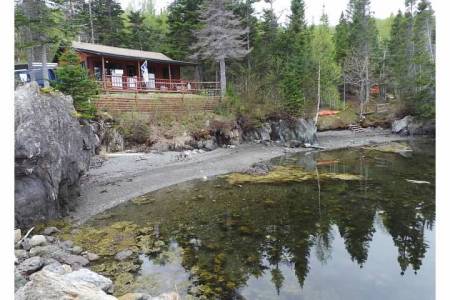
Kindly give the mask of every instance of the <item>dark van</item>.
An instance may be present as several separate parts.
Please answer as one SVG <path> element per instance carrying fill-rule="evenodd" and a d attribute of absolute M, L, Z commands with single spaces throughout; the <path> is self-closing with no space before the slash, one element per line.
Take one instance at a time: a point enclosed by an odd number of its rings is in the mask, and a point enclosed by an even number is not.
<path fill-rule="evenodd" d="M 30 71 L 27 64 L 16 64 L 15 67 L 15 85 L 22 84 L 31 80 Z M 44 87 L 44 81 L 42 71 L 42 63 L 33 63 L 33 66 L 31 72 L 33 72 L 35 79 L 39 85 L 39 86 Z M 56 80 L 55 70 L 57 67 L 57 63 L 48 63 L 47 65 L 48 71 L 48 75 L 49 81 Z"/>

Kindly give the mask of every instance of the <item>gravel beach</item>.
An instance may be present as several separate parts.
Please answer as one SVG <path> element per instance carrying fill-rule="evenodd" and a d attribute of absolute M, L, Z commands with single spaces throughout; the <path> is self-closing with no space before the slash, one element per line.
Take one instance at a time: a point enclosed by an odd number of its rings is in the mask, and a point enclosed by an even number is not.
<path fill-rule="evenodd" d="M 186 152 L 138 153 L 116 153 L 95 157 L 91 163 L 91 168 L 82 180 L 81 195 L 78 199 L 75 211 L 70 214 L 76 223 L 82 223 L 97 214 L 133 198 L 158 189 L 193 179 L 206 178 L 231 172 L 242 171 L 255 163 L 290 153 L 313 151 L 318 151 L 317 149 L 305 148 L 288 148 L 275 145 L 266 146 L 262 144 L 244 144 L 231 148 L 221 148 L 208 152 L 190 151 Z M 369 144 L 384 143 L 401 140 L 408 140 L 408 137 L 391 134 L 389 130 L 373 129 L 369 129 L 358 134 L 348 130 L 340 131 L 327 131 L 318 133 L 319 145 L 327 150 L 331 150 L 349 147 L 357 147 Z"/>

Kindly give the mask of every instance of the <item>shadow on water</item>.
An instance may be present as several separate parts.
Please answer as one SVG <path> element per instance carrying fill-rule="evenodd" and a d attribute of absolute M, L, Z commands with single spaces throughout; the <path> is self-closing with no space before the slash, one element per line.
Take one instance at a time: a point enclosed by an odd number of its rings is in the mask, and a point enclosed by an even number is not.
<path fill-rule="evenodd" d="M 125 290 L 157 293 L 176 289 L 183 295 L 209 299 L 434 299 L 434 252 L 435 189 L 434 145 L 415 144 L 413 153 L 406 158 L 398 154 L 359 149 L 309 153 L 278 158 L 271 162 L 276 165 L 300 167 L 317 175 L 315 179 L 302 182 L 229 184 L 225 178 L 185 183 L 145 195 L 132 202 L 118 206 L 88 223 L 89 228 L 100 228 L 127 220 L 141 228 L 148 228 L 135 236 L 140 247 L 139 270 L 132 281 L 128 282 Z M 341 173 L 361 175 L 360 180 L 322 180 L 319 175 L 325 173 Z M 140 242 L 146 238 L 151 245 L 145 249 Z M 406 180 L 417 180 L 430 182 L 419 184 Z"/>

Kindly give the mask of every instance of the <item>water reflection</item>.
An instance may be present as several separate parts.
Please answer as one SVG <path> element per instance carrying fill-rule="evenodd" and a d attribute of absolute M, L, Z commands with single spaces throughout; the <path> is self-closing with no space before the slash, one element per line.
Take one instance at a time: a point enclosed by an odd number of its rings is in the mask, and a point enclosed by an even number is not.
<path fill-rule="evenodd" d="M 157 256 L 147 257 L 141 270 L 141 276 L 150 262 L 153 270 L 189 280 L 185 292 L 204 299 L 271 299 L 278 296 L 284 299 L 302 299 L 308 296 L 314 299 L 349 299 L 391 297 L 424 298 L 434 296 L 434 277 L 420 278 L 424 283 L 418 288 L 415 279 L 408 275 L 408 269 L 417 274 L 421 269 L 432 239 L 435 215 L 434 188 L 434 150 L 426 147 L 425 151 L 417 149 L 411 157 L 360 150 L 350 150 L 285 157 L 274 160 L 275 165 L 297 165 L 317 173 L 317 179 L 299 183 L 230 185 L 223 179 L 199 183 L 189 183 L 147 195 L 155 200 L 146 205 L 127 204 L 114 209 L 114 219 L 93 222 L 91 226 L 102 226 L 120 220 L 128 220 L 140 225 L 157 224 L 159 238 L 178 252 L 176 262 L 158 264 Z M 326 172 L 358 174 L 363 178 L 357 181 L 321 180 L 319 175 Z M 380 283 L 381 290 L 365 281 L 361 286 L 352 286 L 349 282 L 361 280 L 356 273 Z M 397 272 L 392 273 L 392 264 L 387 258 L 394 248 L 397 253 Z M 432 183 L 428 185 L 413 184 L 405 179 L 425 180 Z M 321 279 L 316 276 L 326 269 L 322 276 L 330 281 L 317 288 Z M 185 270 L 187 279 L 174 270 L 173 263 Z M 434 260 L 427 262 L 431 275 L 434 271 Z M 415 282 L 406 290 L 402 289 L 402 282 Z M 378 264 L 364 269 L 370 258 Z M 297 288 L 292 285 L 291 269 L 295 275 Z M 346 262 L 351 260 L 360 273 Z M 347 290 L 339 290 L 339 284 Z"/>

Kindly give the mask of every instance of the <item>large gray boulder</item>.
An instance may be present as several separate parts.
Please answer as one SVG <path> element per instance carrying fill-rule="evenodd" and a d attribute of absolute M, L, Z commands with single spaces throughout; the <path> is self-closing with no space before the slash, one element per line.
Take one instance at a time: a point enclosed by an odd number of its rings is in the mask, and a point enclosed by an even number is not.
<path fill-rule="evenodd" d="M 392 124 L 392 132 L 402 135 L 412 135 L 410 136 L 419 135 L 435 135 L 435 120 L 421 120 L 412 116 L 406 116 L 399 120 L 395 120 Z"/>
<path fill-rule="evenodd" d="M 243 136 L 246 141 L 252 141 L 256 140 L 265 141 L 271 140 L 272 141 L 278 141 L 284 143 L 288 143 L 291 141 L 295 141 L 301 143 L 317 144 L 318 140 L 316 135 L 317 129 L 312 120 L 307 120 L 300 118 L 299 119 L 289 120 L 280 119 L 268 122 L 257 128 L 253 128 L 249 130 L 245 130 Z"/>
<path fill-rule="evenodd" d="M 96 140 L 90 128 L 84 129 L 77 120 L 72 98 L 59 93 L 47 93 L 41 92 L 38 85 L 33 82 L 20 87 L 15 92 L 15 222 L 17 227 L 25 227 L 35 222 L 64 215 L 67 210 L 73 206 L 73 201 L 79 194 L 79 180 L 82 174 L 88 170 L 91 155 L 95 150 L 95 145 L 91 144 Z"/>
<path fill-rule="evenodd" d="M 407 135 L 408 133 L 408 128 L 409 124 L 413 121 L 413 117 L 411 116 L 405 116 L 405 117 L 399 120 L 395 120 L 392 124 L 392 132 L 395 133 L 403 135 Z"/>
<path fill-rule="evenodd" d="M 105 290 L 111 289 L 111 281 L 108 279 L 100 275 L 87 270 L 78 270 L 79 273 L 75 272 L 65 274 L 61 274 L 56 272 L 52 272 L 48 270 L 42 270 L 30 276 L 31 281 L 30 281 L 16 291 L 15 296 L 15 300 L 31 300 L 52 299 L 56 300 L 61 299 L 90 299 L 107 300 L 118 299 L 105 293 Z"/>

